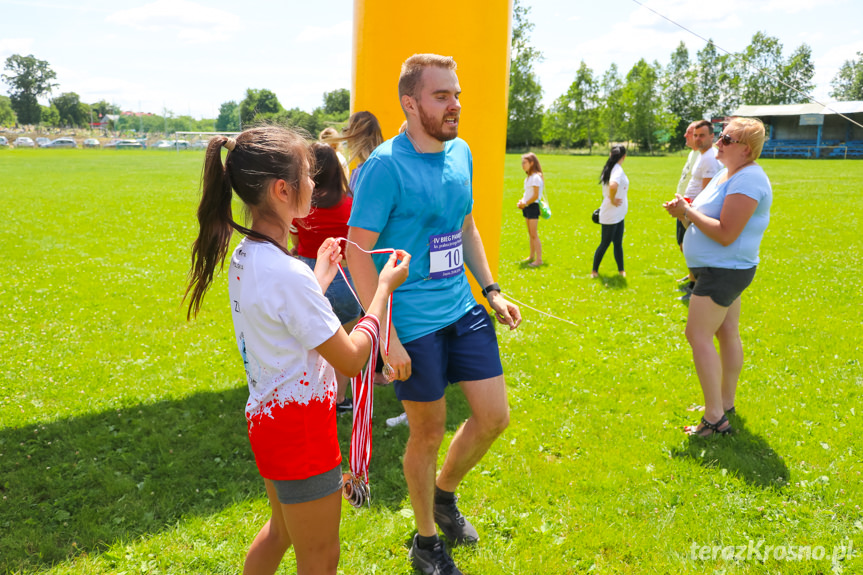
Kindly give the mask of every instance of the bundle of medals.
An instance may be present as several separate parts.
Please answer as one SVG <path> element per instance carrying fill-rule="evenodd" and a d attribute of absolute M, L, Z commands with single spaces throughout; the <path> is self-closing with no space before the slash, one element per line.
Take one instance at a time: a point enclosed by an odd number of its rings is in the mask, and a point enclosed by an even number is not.
<path fill-rule="evenodd" d="M 353 378 L 352 385 L 354 409 L 350 451 L 350 464 L 351 472 L 343 475 L 343 496 L 356 508 L 369 504 L 370 498 L 368 483 L 368 469 L 370 460 L 372 443 L 371 438 L 371 418 L 373 406 L 373 380 L 377 359 L 380 328 L 378 319 L 372 315 L 365 315 L 352 330 L 365 333 L 371 340 L 370 356 L 365 370 Z"/>
<path fill-rule="evenodd" d="M 343 473 L 343 497 L 356 508 L 370 505 L 370 492 L 368 478 L 368 472 L 372 446 L 371 423 L 373 408 L 373 382 L 378 354 L 381 328 L 379 319 L 372 315 L 365 315 L 356 325 L 353 331 L 360 331 L 368 335 L 371 341 L 370 355 L 365 370 L 352 379 L 353 402 L 354 406 L 350 453 L 350 473 Z M 389 331 L 392 315 L 392 293 L 388 300 L 386 323 L 384 331 L 385 341 L 384 358 L 388 354 L 389 340 Z M 390 382 L 394 379 L 394 371 L 390 365 L 385 363 L 382 372 Z M 340 264 L 338 268 L 357 301 L 360 301 L 347 278 Z M 394 253 L 394 249 L 381 249 L 365 253 Z M 339 241 L 350 241 L 338 237 Z M 359 250 L 365 251 L 354 243 Z"/>

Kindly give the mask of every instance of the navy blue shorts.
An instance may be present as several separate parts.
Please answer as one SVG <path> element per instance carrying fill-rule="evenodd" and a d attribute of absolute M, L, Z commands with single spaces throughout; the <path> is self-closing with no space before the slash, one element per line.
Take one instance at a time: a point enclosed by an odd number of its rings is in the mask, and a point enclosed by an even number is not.
<path fill-rule="evenodd" d="M 335 313 L 342 325 L 359 318 L 364 312 L 340 273 L 336 273 L 335 277 L 324 294 L 330 302 Z M 297 255 L 297 259 L 307 264 L 313 271 L 316 264 L 316 259 Z M 347 267 L 342 266 L 348 279 L 352 284 L 352 278 Z"/>
<path fill-rule="evenodd" d="M 398 399 L 421 402 L 432 402 L 442 398 L 448 384 L 466 381 L 476 381 L 501 376 L 503 372 L 493 319 L 482 305 L 477 305 L 455 323 L 408 343 L 403 344 L 411 359 L 411 376 L 405 381 L 394 381 L 394 390 Z"/>

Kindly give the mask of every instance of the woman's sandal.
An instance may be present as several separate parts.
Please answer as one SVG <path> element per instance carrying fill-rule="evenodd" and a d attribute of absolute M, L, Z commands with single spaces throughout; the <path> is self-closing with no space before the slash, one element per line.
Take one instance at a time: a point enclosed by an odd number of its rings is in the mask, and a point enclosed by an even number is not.
<path fill-rule="evenodd" d="M 698 430 L 698 426 L 687 426 L 684 430 L 689 436 L 696 436 L 704 438 L 710 437 L 716 434 L 724 435 L 733 433 L 733 429 L 730 424 L 723 428 L 721 428 L 723 424 L 729 423 L 726 414 L 724 415 L 715 423 L 711 423 L 702 416 L 701 421 L 702 428 Z M 709 433 L 705 434 L 705 430 L 709 430 Z"/>

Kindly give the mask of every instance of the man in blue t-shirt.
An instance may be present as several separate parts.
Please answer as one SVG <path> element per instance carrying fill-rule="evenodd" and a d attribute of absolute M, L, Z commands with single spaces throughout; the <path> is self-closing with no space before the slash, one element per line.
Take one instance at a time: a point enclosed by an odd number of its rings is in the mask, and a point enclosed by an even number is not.
<path fill-rule="evenodd" d="M 454 543 L 475 543 L 479 534 L 457 509 L 454 491 L 467 473 L 474 467 L 509 423 L 509 414 L 503 373 L 493 322 L 484 308 L 473 298 L 464 270 L 465 263 L 480 285 L 499 321 L 514 330 L 521 322 L 519 308 L 505 299 L 494 282 L 472 214 L 472 157 L 467 143 L 457 138 L 460 112 L 460 89 L 453 59 L 432 54 L 416 54 L 404 62 L 399 81 L 400 103 L 407 119 L 407 130 L 378 147 L 365 163 L 356 188 L 348 238 L 366 251 L 376 248 L 402 248 L 412 255 L 409 277 L 393 295 L 393 326 L 388 351 L 382 348 L 383 361 L 392 369 L 396 395 L 403 403 L 410 430 L 404 461 L 404 471 L 418 531 L 409 554 L 415 568 L 424 573 L 458 572 L 438 536 L 435 522 Z M 446 418 L 445 387 L 458 382 L 471 408 L 471 415 L 454 436 L 439 475 L 435 478 L 438 453 L 444 434 Z M 350 244 L 347 253 L 351 274 L 362 301 L 367 305 L 373 297 L 379 270 L 383 263 Z"/>

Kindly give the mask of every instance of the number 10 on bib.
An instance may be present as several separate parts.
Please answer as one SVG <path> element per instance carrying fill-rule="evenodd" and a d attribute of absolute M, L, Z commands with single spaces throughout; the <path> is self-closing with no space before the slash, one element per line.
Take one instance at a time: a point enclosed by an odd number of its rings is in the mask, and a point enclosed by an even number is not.
<path fill-rule="evenodd" d="M 442 279 L 455 276 L 463 272 L 463 256 L 462 231 L 454 232 L 454 233 L 430 236 L 429 240 L 430 258 L 430 279 Z"/>

